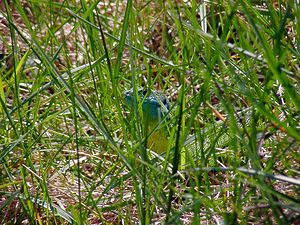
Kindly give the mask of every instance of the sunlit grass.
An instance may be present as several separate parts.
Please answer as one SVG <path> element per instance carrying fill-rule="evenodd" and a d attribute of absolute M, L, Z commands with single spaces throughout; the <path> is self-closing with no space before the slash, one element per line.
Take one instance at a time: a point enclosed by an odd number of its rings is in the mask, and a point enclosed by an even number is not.
<path fill-rule="evenodd" d="M 299 214 L 299 139 L 299 37 L 299 6 L 291 2 L 265 3 L 258 1 L 245 1 L 210 3 L 184 2 L 99 2 L 83 1 L 79 3 L 46 1 L 42 2 L 31 1 L 26 3 L 2 1 L 0 13 L 5 22 L 0 31 L 2 45 L 0 75 L 0 193 L 1 223 L 79 224 L 120 223 L 126 224 L 137 223 L 196 224 L 203 223 L 254 224 L 283 224 L 296 222 Z M 138 99 L 132 110 L 123 105 L 124 91 L 131 88 L 135 90 L 141 87 L 162 91 L 172 103 L 168 124 L 169 144 L 164 155 L 151 154 L 145 147 L 144 124 Z M 195 138 L 192 144 L 185 145 L 186 138 Z"/>

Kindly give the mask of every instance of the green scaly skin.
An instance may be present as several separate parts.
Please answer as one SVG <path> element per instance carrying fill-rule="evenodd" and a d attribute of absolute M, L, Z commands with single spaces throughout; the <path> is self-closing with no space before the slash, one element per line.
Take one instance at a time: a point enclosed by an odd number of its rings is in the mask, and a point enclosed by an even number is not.
<path fill-rule="evenodd" d="M 168 119 L 167 115 L 170 108 L 170 103 L 166 97 L 162 94 L 156 91 L 153 91 L 139 88 L 141 89 L 138 89 L 136 98 L 139 99 L 135 101 L 142 103 L 141 107 L 142 107 L 144 126 L 144 134 L 147 138 L 146 143 L 146 147 L 160 154 L 166 150 L 168 146 L 168 133 L 166 127 L 164 124 Z M 134 91 L 135 90 L 131 89 L 123 93 L 125 97 L 124 101 L 126 105 L 132 108 L 134 107 Z"/>
<path fill-rule="evenodd" d="M 168 120 L 169 111 L 170 107 L 170 103 L 166 97 L 162 93 L 155 91 L 147 90 L 140 88 L 142 89 L 138 89 L 136 98 L 140 100 L 136 101 L 141 104 L 142 109 L 145 126 L 144 133 L 146 137 L 148 137 L 146 147 L 158 153 L 165 152 L 168 146 L 168 133 L 164 125 L 164 121 Z M 213 143 L 214 147 L 223 147 L 227 145 L 231 137 L 228 133 L 225 125 L 223 121 L 220 121 L 212 127 L 204 128 L 202 134 L 205 139 L 202 147 L 194 143 L 198 136 L 194 136 L 187 138 L 184 145 L 191 152 L 193 156 L 200 154 L 196 149 L 202 148 L 206 151 L 211 145 L 210 140 L 217 140 Z M 240 112 L 237 115 L 239 119 L 244 118 L 244 124 L 238 121 L 238 127 L 242 128 L 250 124 L 250 119 L 251 110 L 247 109 Z M 130 107 L 133 107 L 134 99 L 134 92 L 132 88 L 131 90 L 124 92 L 125 100 L 125 104 Z"/>

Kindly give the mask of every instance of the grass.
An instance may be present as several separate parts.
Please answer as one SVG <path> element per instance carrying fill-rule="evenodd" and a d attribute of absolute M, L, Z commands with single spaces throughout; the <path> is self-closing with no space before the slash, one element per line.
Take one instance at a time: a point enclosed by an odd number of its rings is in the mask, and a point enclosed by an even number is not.
<path fill-rule="evenodd" d="M 81 1 L 77 3 L 70 1 L 4 1 L 0 3 L 1 26 L 0 109 L 0 218 L 1 224 L 136 224 L 164 223 L 169 224 L 298 224 L 300 219 L 299 178 L 300 169 L 299 144 L 299 83 L 299 5 L 291 1 L 266 2 L 241 0 L 230 2 L 167 1 L 145 2 Z M 154 156 L 144 147 L 143 122 L 138 103 L 131 112 L 123 104 L 123 92 L 131 88 L 136 89 L 140 86 L 164 92 L 172 103 L 171 120 L 168 126 L 169 146 L 164 156 Z M 185 139 L 191 136 L 196 137 L 192 145 L 184 145 Z M 227 141 L 221 143 L 223 133 L 227 134 Z"/>

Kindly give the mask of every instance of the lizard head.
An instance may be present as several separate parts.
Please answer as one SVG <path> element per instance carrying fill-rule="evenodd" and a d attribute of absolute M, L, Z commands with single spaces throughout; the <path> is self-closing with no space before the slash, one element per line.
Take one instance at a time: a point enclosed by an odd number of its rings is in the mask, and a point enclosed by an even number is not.
<path fill-rule="evenodd" d="M 135 103 L 136 102 L 141 103 L 141 107 L 142 109 L 145 126 L 144 125 L 145 130 L 144 131 L 146 136 L 152 134 L 147 138 L 147 142 L 146 144 L 148 148 L 159 153 L 160 153 L 166 150 L 168 145 L 167 131 L 165 126 L 159 126 L 163 119 L 170 119 L 168 114 L 171 105 L 169 101 L 166 96 L 161 93 L 157 91 L 153 91 L 141 88 L 137 90 L 137 97 L 133 89 L 124 92 L 124 101 L 126 106 L 133 108 Z"/>
<path fill-rule="evenodd" d="M 139 98 L 139 100 L 142 104 L 142 110 L 145 118 L 151 121 L 153 121 L 160 122 L 167 114 L 170 109 L 171 104 L 170 103 L 166 96 L 161 93 L 157 91 L 147 90 L 148 89 L 139 88 L 137 92 L 138 96 L 135 98 Z M 125 95 L 124 101 L 127 106 L 132 107 L 133 107 L 134 101 L 134 93 L 133 88 L 129 90 L 124 92 L 124 97 Z"/>

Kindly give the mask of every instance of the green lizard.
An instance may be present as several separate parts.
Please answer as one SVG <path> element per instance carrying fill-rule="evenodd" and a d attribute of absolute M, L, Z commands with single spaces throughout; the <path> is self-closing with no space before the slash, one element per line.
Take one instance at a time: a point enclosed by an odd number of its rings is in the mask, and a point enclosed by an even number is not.
<path fill-rule="evenodd" d="M 168 133 L 165 124 L 169 119 L 169 112 L 171 105 L 169 101 L 166 96 L 159 92 L 140 88 L 137 91 L 136 102 L 141 102 L 141 108 L 143 113 L 144 125 L 144 134 L 148 135 L 146 147 L 160 154 L 166 150 L 168 146 Z M 209 140 L 212 135 L 216 135 L 217 142 L 215 144 L 216 147 L 221 147 L 225 145 L 229 141 L 230 137 L 225 131 L 226 131 L 224 124 L 225 123 L 221 120 L 217 125 L 210 128 L 203 129 L 203 134 L 207 134 L 203 146 L 204 149 L 207 150 L 211 144 Z M 133 88 L 129 90 L 124 92 L 125 100 L 125 104 L 130 107 L 133 107 L 134 103 L 134 93 Z M 195 141 L 197 138 L 196 134 L 186 139 L 184 146 L 186 146 L 191 150 L 196 152 L 196 148 Z M 244 125 L 248 126 L 250 122 L 248 118 L 250 117 L 251 110 L 248 110 L 240 112 L 239 116 L 245 116 L 245 123 Z M 240 121 L 238 126 L 242 128 L 243 124 Z"/>
<path fill-rule="evenodd" d="M 138 102 L 142 102 L 142 108 L 144 124 L 144 135 L 148 137 L 146 141 L 146 147 L 158 153 L 162 153 L 162 152 L 166 151 L 168 144 L 168 137 L 166 126 L 164 126 L 164 122 L 168 119 L 168 114 L 171 105 L 168 99 L 163 94 L 156 91 L 153 91 L 140 88 L 137 92 L 138 96 L 136 97 L 139 98 Z M 130 107 L 134 107 L 134 92 L 132 88 L 131 90 L 124 92 L 125 98 L 125 104 Z"/>

